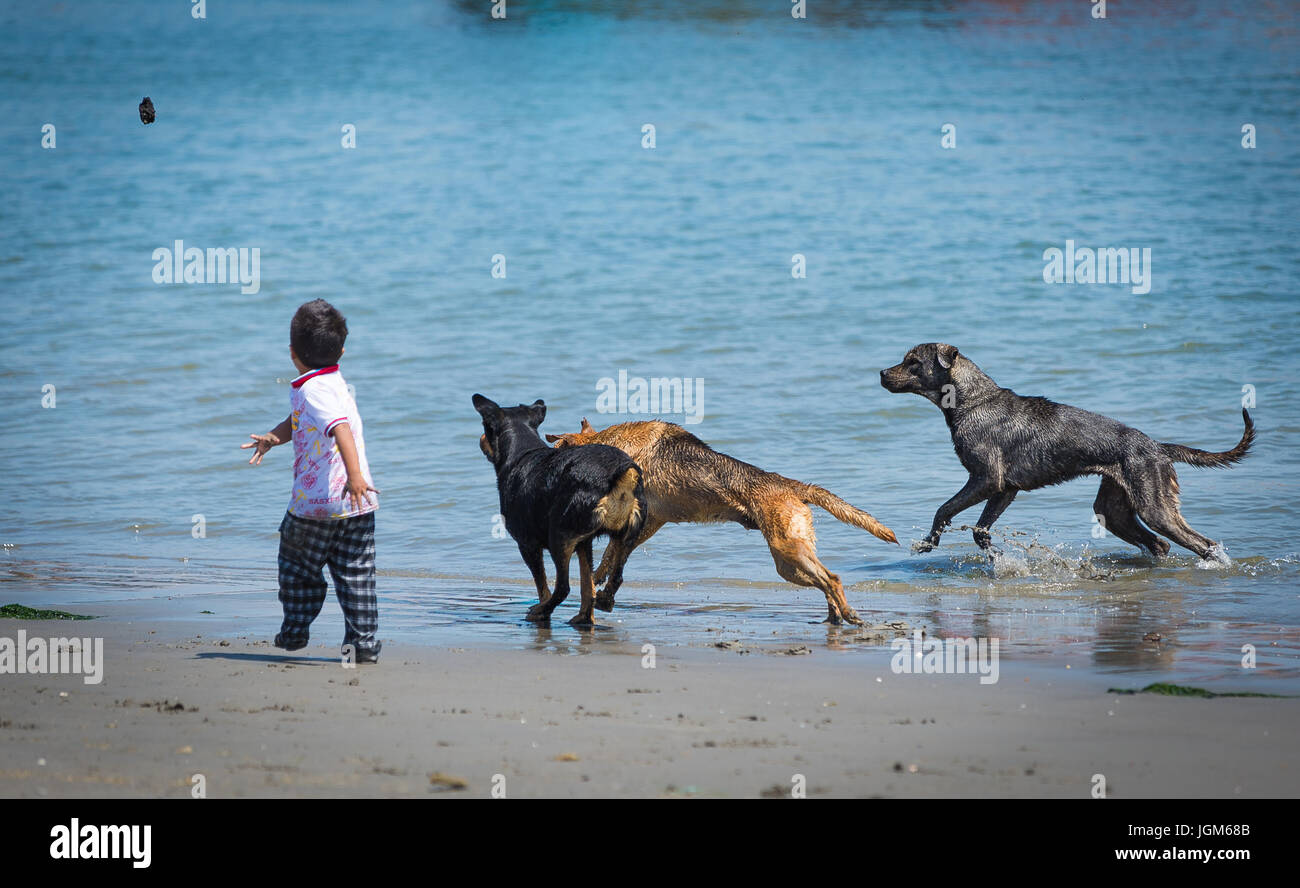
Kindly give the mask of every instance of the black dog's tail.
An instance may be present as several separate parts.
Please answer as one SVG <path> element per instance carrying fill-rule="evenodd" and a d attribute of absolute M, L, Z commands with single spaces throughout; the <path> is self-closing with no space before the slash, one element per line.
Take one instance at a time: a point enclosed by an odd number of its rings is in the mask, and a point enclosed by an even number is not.
<path fill-rule="evenodd" d="M 1243 436 L 1235 447 L 1226 452 L 1209 452 L 1177 444 L 1160 443 L 1161 450 L 1173 461 L 1187 463 L 1195 466 L 1216 468 L 1227 467 L 1240 461 L 1246 456 L 1255 438 L 1254 424 L 1247 410 L 1243 408 L 1242 413 L 1245 425 Z"/>
<path fill-rule="evenodd" d="M 601 529 L 615 537 L 631 541 L 639 534 L 645 518 L 643 483 L 640 469 L 634 464 L 616 477 L 608 493 L 597 502 L 594 512 Z"/>

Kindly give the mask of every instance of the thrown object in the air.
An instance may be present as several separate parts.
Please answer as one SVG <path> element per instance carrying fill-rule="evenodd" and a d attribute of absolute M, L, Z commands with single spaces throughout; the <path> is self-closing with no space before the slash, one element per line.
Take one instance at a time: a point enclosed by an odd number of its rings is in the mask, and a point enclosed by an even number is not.
<path fill-rule="evenodd" d="M 156 118 L 155 109 L 150 97 L 146 96 L 142 100 L 139 106 L 139 112 L 140 118 L 143 124 L 147 125 L 153 122 Z"/>

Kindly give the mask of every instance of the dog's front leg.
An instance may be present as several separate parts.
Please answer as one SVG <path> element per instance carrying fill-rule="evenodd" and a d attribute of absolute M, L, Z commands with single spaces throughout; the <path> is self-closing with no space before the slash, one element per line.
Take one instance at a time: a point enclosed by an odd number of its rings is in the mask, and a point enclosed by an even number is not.
<path fill-rule="evenodd" d="M 602 584 L 606 578 L 613 560 L 611 555 L 616 542 L 611 540 L 606 546 L 599 564 L 594 573 L 593 582 L 598 585 Z"/>
<path fill-rule="evenodd" d="M 598 571 L 594 580 L 598 584 L 605 582 L 604 587 L 597 593 L 595 605 L 597 609 L 608 612 L 614 609 L 614 597 L 622 582 L 623 567 L 633 551 L 648 540 L 667 522 L 652 517 L 647 517 L 637 538 L 630 546 L 617 539 L 612 539 L 606 549 L 602 559 L 601 570 L 607 570 L 605 562 L 609 562 L 607 575 L 603 575 Z"/>
<path fill-rule="evenodd" d="M 993 546 L 989 531 L 994 523 L 1016 497 L 1018 490 L 1013 488 L 992 494 L 989 498 L 973 532 L 974 541 L 982 550 L 988 550 Z"/>
<path fill-rule="evenodd" d="M 598 586 L 603 585 L 609 577 L 613 565 L 621 562 L 624 558 L 619 554 L 623 544 L 618 539 L 611 539 L 606 546 L 599 565 L 594 574 L 593 579 L 594 584 Z M 595 606 L 602 610 L 613 611 L 613 595 L 608 596 L 608 601 L 604 601 L 604 594 L 602 590 Z"/>
<path fill-rule="evenodd" d="M 988 498 L 989 493 L 983 480 L 972 476 L 960 491 L 941 506 L 936 513 L 930 532 L 924 540 L 919 541 L 913 545 L 913 552 L 928 552 L 937 546 L 943 532 L 958 513 Z"/>

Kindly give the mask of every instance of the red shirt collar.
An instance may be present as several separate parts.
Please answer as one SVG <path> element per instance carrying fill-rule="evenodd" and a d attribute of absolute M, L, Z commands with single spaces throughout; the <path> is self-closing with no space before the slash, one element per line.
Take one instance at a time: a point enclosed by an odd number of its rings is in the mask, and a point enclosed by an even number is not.
<path fill-rule="evenodd" d="M 323 375 L 338 372 L 340 366 L 336 364 L 330 366 L 309 371 L 294 379 L 291 384 L 294 389 L 300 388 L 305 382 L 312 378 Z"/>

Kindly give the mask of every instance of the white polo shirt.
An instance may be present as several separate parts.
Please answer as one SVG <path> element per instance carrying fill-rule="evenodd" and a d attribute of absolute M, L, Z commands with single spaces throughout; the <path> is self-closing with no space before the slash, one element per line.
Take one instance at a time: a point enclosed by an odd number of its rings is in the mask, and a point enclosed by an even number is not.
<path fill-rule="evenodd" d="M 356 509 L 346 494 L 347 473 L 344 461 L 331 432 L 340 423 L 348 423 L 356 446 L 360 468 L 367 483 L 373 486 L 367 462 L 361 417 L 337 364 L 305 373 L 292 381 L 291 402 L 291 418 L 294 453 L 294 484 L 289 512 L 303 518 L 322 520 L 346 518 L 371 512 L 379 508 L 375 492 L 368 493 L 370 500 L 364 508 Z"/>

